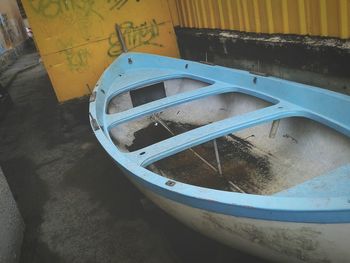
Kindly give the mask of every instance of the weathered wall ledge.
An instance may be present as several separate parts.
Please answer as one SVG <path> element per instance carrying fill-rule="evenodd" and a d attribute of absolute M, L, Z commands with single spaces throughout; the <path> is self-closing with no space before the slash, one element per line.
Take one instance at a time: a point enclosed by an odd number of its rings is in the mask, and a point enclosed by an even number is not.
<path fill-rule="evenodd" d="M 203 29 L 175 28 L 178 40 L 180 51 L 183 58 L 198 61 L 206 61 L 225 66 L 263 73 L 268 75 L 325 88 L 350 95 L 350 40 L 343 40 L 339 39 L 291 35 L 274 35 L 266 34 L 246 33 L 235 31 L 230 31 Z"/>

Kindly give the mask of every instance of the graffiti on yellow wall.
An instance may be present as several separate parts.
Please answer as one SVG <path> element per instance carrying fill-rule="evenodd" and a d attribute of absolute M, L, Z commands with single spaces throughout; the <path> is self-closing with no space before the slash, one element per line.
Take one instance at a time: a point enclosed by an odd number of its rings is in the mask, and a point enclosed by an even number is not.
<path fill-rule="evenodd" d="M 87 39 L 91 36 L 90 29 L 93 23 L 93 19 L 98 19 L 99 21 L 103 21 L 104 17 L 101 12 L 97 9 L 95 0 L 28 0 L 30 4 L 31 8 L 35 14 L 45 20 L 51 20 L 57 21 L 61 24 L 60 29 L 67 30 L 71 30 L 82 36 L 83 38 Z M 41 25 L 41 28 L 46 29 L 46 25 Z M 52 32 L 46 32 L 49 33 L 54 33 Z"/>
<path fill-rule="evenodd" d="M 73 71 L 81 72 L 83 70 L 88 67 L 88 60 L 90 56 L 90 53 L 87 48 L 80 48 L 77 50 L 71 49 L 64 51 L 69 69 Z"/>
<path fill-rule="evenodd" d="M 95 9 L 95 0 L 38 0 L 29 0 L 29 2 L 34 11 L 39 15 L 48 18 L 55 18 L 58 16 L 73 12 L 75 13 L 77 12 L 85 16 L 91 15 L 92 14 L 97 16 L 103 19 L 102 15 Z"/>
<path fill-rule="evenodd" d="M 159 35 L 159 27 L 166 23 L 157 23 L 155 19 L 151 21 L 147 21 L 138 26 L 136 26 L 132 21 L 127 21 L 121 24 L 120 27 L 127 46 L 130 51 L 138 47 L 145 45 L 152 45 L 160 47 L 164 45 L 157 43 L 156 39 Z M 118 38 L 116 32 L 112 32 L 108 40 L 110 46 L 108 51 L 108 55 L 112 57 L 119 56 L 122 52 L 122 48 Z"/>
<path fill-rule="evenodd" d="M 130 0 L 107 0 L 107 3 L 110 4 L 109 10 L 113 10 L 117 9 L 118 10 L 124 7 L 129 1 Z M 136 0 L 135 2 L 140 2 L 140 0 Z"/>
<path fill-rule="evenodd" d="M 26 12 L 30 23 L 40 52 L 59 100 L 62 101 L 84 95 L 90 92 L 86 87 L 93 87 L 105 68 L 123 51 L 115 30 L 115 25 L 119 23 L 128 51 L 139 51 L 171 56 L 179 56 L 168 4 L 168 0 L 147 1 L 139 0 L 22 0 Z"/>
<path fill-rule="evenodd" d="M 60 45 L 62 49 L 61 53 L 65 56 L 66 64 L 68 67 L 70 71 L 81 72 L 82 72 L 89 67 L 89 60 L 91 56 L 91 54 L 86 46 L 75 48 L 70 48 L 72 47 L 72 43 L 65 43 L 61 40 Z"/>

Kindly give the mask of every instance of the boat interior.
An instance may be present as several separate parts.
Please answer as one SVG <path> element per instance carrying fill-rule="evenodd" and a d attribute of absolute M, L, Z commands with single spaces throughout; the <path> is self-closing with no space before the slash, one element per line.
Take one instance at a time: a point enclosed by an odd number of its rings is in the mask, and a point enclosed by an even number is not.
<path fill-rule="evenodd" d="M 142 164 L 145 168 L 161 176 L 183 183 L 219 190 L 261 195 L 300 196 L 301 194 L 314 196 L 348 194 L 348 190 L 344 188 L 344 193 L 340 190 L 333 187 L 336 182 L 350 178 L 350 173 L 341 173 L 337 172 L 340 168 L 349 164 L 350 158 L 350 138 L 334 129 L 315 121 L 304 117 L 292 116 L 262 123 L 246 128 L 212 139 L 204 141 L 173 154 Z M 277 104 L 275 100 L 266 100 L 240 92 L 226 92 L 180 103 L 153 113 L 113 125 L 109 130 L 109 135 L 119 150 L 126 153 L 138 151 L 142 155 L 142 150 L 159 143 L 209 124 L 261 110 Z M 141 87 L 115 95 L 107 104 L 107 116 L 123 112 L 157 100 L 209 86 L 214 84 L 188 78 L 176 78 Z"/>

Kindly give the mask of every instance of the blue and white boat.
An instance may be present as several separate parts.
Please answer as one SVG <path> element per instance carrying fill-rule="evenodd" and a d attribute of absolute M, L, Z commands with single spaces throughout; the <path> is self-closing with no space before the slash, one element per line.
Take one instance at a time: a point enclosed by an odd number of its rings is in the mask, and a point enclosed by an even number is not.
<path fill-rule="evenodd" d="M 162 209 L 188 226 L 210 237 L 233 247 L 272 261 L 285 262 L 350 262 L 350 97 L 319 88 L 230 68 L 141 53 L 123 53 L 101 76 L 90 99 L 90 115 L 91 125 L 99 142 L 137 188 Z"/>

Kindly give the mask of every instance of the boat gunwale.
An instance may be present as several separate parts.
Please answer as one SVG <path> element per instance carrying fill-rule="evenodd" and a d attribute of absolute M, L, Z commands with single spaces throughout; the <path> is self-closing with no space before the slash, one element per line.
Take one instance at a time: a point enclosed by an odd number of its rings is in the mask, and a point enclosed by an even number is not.
<path fill-rule="evenodd" d="M 229 192 L 195 186 L 175 181 L 175 185 L 169 187 L 166 183 L 170 180 L 148 170 L 137 164 L 124 153 L 118 150 L 103 129 L 94 129 L 94 133 L 104 148 L 119 166 L 133 179 L 155 192 L 165 197 L 178 202 L 198 208 L 224 214 L 235 216 L 240 216 L 259 219 L 292 222 L 325 223 L 346 223 L 350 222 L 350 201 L 349 196 L 321 197 L 287 197 L 258 195 Z M 344 127 L 339 123 L 335 123 L 330 120 L 310 111 L 304 111 L 304 117 L 317 121 L 339 131 L 334 126 Z M 313 89 L 321 93 L 325 93 L 341 99 L 345 98 L 350 101 L 350 97 L 333 92 L 310 86 L 276 78 L 272 78 L 278 81 Z M 120 62 L 120 60 L 128 56 L 159 56 L 135 53 L 127 53 L 111 65 L 109 69 Z M 90 118 L 97 118 L 96 100 L 90 103 Z M 104 75 L 102 75 L 95 89 L 98 97 L 101 93 L 97 92 L 100 88 Z M 247 72 L 233 69 L 233 71 L 248 74 Z M 184 61 L 184 63 L 199 64 L 196 62 Z M 210 66 L 201 64 L 204 67 L 214 67 Z"/>

